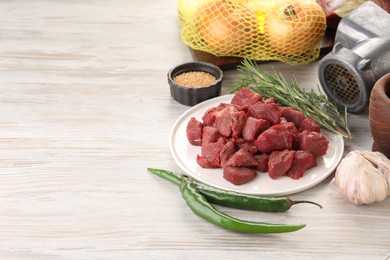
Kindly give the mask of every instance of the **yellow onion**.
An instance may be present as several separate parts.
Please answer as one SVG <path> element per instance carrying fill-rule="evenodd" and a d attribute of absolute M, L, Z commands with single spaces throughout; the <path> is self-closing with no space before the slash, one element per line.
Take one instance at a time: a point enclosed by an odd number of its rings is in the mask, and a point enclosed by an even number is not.
<path fill-rule="evenodd" d="M 236 54 L 253 43 L 259 33 L 257 23 L 257 18 L 255 14 L 243 5 L 222 0 L 210 2 L 198 10 L 198 16 L 197 27 L 201 36 L 204 41 L 212 50 L 216 55 L 231 55 Z"/>
<path fill-rule="evenodd" d="M 280 3 L 275 5 L 273 9 L 268 12 L 265 22 L 264 27 L 266 37 L 272 50 L 283 55 L 299 55 L 315 48 L 318 46 L 325 32 L 326 26 L 326 17 L 321 7 L 314 0 L 291 0 L 289 1 L 280 1 Z"/>

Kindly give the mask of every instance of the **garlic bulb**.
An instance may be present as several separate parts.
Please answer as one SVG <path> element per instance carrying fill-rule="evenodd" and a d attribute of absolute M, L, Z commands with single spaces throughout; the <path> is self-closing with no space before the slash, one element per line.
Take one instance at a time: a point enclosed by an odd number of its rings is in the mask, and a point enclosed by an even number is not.
<path fill-rule="evenodd" d="M 369 204 L 382 201 L 390 194 L 390 161 L 386 156 L 379 152 L 361 151 L 352 151 L 341 161 L 336 170 L 335 181 L 340 193 L 352 203 L 356 205 Z"/>

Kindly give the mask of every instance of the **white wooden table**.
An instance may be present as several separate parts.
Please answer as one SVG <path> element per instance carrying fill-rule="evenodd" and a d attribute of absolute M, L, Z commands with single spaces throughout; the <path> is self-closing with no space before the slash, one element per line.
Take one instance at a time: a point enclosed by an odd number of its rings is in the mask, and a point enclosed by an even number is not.
<path fill-rule="evenodd" d="M 323 209 L 308 205 L 297 205 L 286 213 L 257 213 L 218 207 L 235 217 L 278 223 L 307 223 L 306 228 L 294 233 L 262 235 L 233 233 L 214 226 L 194 215 L 182 199 L 176 186 L 148 173 L 146 167 L 155 167 L 180 172 L 170 153 L 168 143 L 170 130 L 176 119 L 189 108 L 175 102 L 170 96 L 166 75 L 169 69 L 175 65 L 192 60 L 189 49 L 181 42 L 175 0 L 131 1 L 118 0 L 106 1 L 15 0 L 0 1 L 0 259 L 384 259 L 390 252 L 390 199 L 368 206 L 357 207 L 347 203 L 330 184 L 333 174 L 319 185 L 290 197 L 317 201 L 323 205 Z M 372 140 L 367 113 L 349 116 L 350 128 L 355 139 L 345 143 L 345 153 L 357 149 L 371 150 Z M 290 78 L 294 75 L 303 88 L 317 87 L 317 62 L 303 66 L 292 66 L 275 62 L 261 65 L 264 70 L 274 68 Z M 222 94 L 226 94 L 238 75 L 234 70 L 226 71 Z"/>

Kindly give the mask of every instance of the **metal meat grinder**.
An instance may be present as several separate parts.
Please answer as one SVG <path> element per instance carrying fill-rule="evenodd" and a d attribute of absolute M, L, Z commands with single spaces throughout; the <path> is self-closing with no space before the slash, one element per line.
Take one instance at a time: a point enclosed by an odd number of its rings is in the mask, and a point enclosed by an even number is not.
<path fill-rule="evenodd" d="M 338 26 L 335 38 L 335 43 L 332 51 L 319 61 L 319 77 L 320 83 L 324 91 L 330 100 L 334 101 L 337 106 L 342 107 L 346 106 L 348 112 L 355 113 L 362 113 L 369 104 L 370 94 L 375 82 L 385 74 L 390 72 L 390 14 L 371 1 L 368 1 L 346 16 L 341 20 Z"/>

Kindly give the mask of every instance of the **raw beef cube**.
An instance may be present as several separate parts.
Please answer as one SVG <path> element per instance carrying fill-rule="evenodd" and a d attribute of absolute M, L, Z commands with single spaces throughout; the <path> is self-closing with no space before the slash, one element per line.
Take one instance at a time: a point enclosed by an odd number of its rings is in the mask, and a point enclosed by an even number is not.
<path fill-rule="evenodd" d="M 263 119 L 258 119 L 251 117 L 250 116 L 247 120 L 243 129 L 242 136 L 246 141 L 254 142 L 256 140 L 260 133 L 270 127 L 270 123 L 267 120 Z"/>
<path fill-rule="evenodd" d="M 255 169 L 251 168 L 243 167 L 238 167 L 228 166 L 223 169 L 223 177 L 228 181 L 234 184 L 235 185 L 241 185 L 246 183 L 250 181 L 256 177 L 257 173 Z"/>
<path fill-rule="evenodd" d="M 221 103 L 216 107 L 215 107 L 208 109 L 205 113 L 202 118 L 203 124 L 205 126 L 215 126 L 216 122 L 221 115 L 224 111 L 228 111 L 232 112 L 234 111 L 238 111 L 238 107 L 232 104 L 222 103 Z"/>
<path fill-rule="evenodd" d="M 213 142 L 217 142 L 221 135 L 218 130 L 214 127 L 210 126 L 205 126 L 203 127 L 202 140 L 202 144 L 205 143 Z"/>
<path fill-rule="evenodd" d="M 249 107 L 248 112 L 248 116 L 250 116 L 259 119 L 264 119 L 275 125 L 280 123 L 281 115 L 279 106 L 275 103 L 267 103 L 257 102 Z"/>
<path fill-rule="evenodd" d="M 299 150 L 295 152 L 295 154 L 294 159 L 289 170 L 288 170 L 286 174 L 291 178 L 296 180 L 304 176 L 305 171 L 313 166 L 313 162 L 316 162 L 316 159 L 314 155 L 309 152 L 300 150 Z"/>
<path fill-rule="evenodd" d="M 262 101 L 262 97 L 260 94 L 256 93 L 250 89 L 246 88 L 242 88 L 237 91 L 232 100 L 231 103 L 234 104 L 241 106 L 246 106 L 251 105 L 259 101 Z"/>
<path fill-rule="evenodd" d="M 198 164 L 199 165 L 203 168 L 220 168 L 220 164 L 219 166 L 216 162 L 208 160 L 208 159 L 202 156 L 198 155 L 197 154 L 196 160 Z"/>
<path fill-rule="evenodd" d="M 301 123 L 300 128 L 299 126 L 299 131 L 302 132 L 305 130 L 309 131 L 310 132 L 320 132 L 320 126 L 316 123 L 314 119 L 310 118 L 305 118 Z"/>
<path fill-rule="evenodd" d="M 259 136 L 254 143 L 259 151 L 262 153 L 270 153 L 273 151 L 277 150 L 292 149 L 292 143 L 293 139 L 291 135 L 289 130 L 283 125 L 275 125 L 262 132 Z"/>
<path fill-rule="evenodd" d="M 245 140 L 242 138 L 237 138 L 236 141 L 236 146 L 237 144 L 238 148 L 243 149 L 252 154 L 253 154 L 257 153 L 257 149 L 254 143 L 255 142 L 250 142 Z"/>
<path fill-rule="evenodd" d="M 229 109 L 225 109 L 216 120 L 216 126 L 221 135 L 228 137 L 232 135 L 234 136 L 232 137 L 237 137 L 242 134 L 241 133 L 246 121 L 246 113 L 242 111 L 233 111 Z"/>
<path fill-rule="evenodd" d="M 297 129 L 299 129 L 302 121 L 305 119 L 304 113 L 291 107 L 285 107 L 281 109 L 281 116 L 285 118 L 289 122 L 293 122 L 295 125 Z"/>
<path fill-rule="evenodd" d="M 206 126 L 215 126 L 215 121 L 217 116 L 221 110 L 218 105 L 218 107 L 214 107 L 207 110 L 202 117 L 203 125 Z"/>
<path fill-rule="evenodd" d="M 198 121 L 195 117 L 192 117 L 188 123 L 187 125 L 186 132 L 187 137 L 189 141 L 192 145 L 200 146 L 202 142 L 202 139 L 203 127 L 202 123 Z"/>
<path fill-rule="evenodd" d="M 228 161 L 237 150 L 235 146 L 235 144 L 234 140 L 230 140 L 224 145 L 220 153 L 220 159 L 222 168 L 223 166 L 224 168 L 227 161 Z"/>
<path fill-rule="evenodd" d="M 213 143 L 211 142 L 205 143 L 207 142 L 203 142 L 201 150 L 201 157 L 206 159 L 211 163 L 221 166 L 220 155 L 221 151 L 225 144 L 225 140 L 224 142 L 223 138 L 219 138 L 218 141 Z"/>
<path fill-rule="evenodd" d="M 295 151 L 291 151 L 286 149 L 287 150 L 279 151 L 275 151 L 271 153 L 269 158 L 268 165 L 268 173 L 270 177 L 270 178 L 275 179 L 286 174 L 286 173 L 290 168 L 292 164 L 293 160 L 295 156 Z"/>
<path fill-rule="evenodd" d="M 233 116 L 228 110 L 224 110 L 218 118 L 217 117 L 216 123 L 216 127 L 221 135 L 226 136 L 224 137 L 229 137 L 231 133 L 233 122 Z"/>
<path fill-rule="evenodd" d="M 253 167 L 257 166 L 258 162 L 254 159 L 252 154 L 243 149 L 240 149 L 232 155 L 228 161 L 226 162 L 225 167 L 228 166 L 233 166 L 238 167 L 242 166 L 249 167 Z"/>
<path fill-rule="evenodd" d="M 269 157 L 271 157 L 267 154 L 256 154 L 255 156 L 254 154 L 254 159 L 257 160 L 258 164 L 255 168 L 261 172 L 267 172 L 268 170 L 268 165 Z"/>
<path fill-rule="evenodd" d="M 325 154 L 328 148 L 329 141 L 320 133 L 316 132 L 311 132 L 305 130 L 305 131 L 301 132 L 298 137 L 298 149 L 310 152 L 311 153 L 316 156 L 321 156 Z"/>

